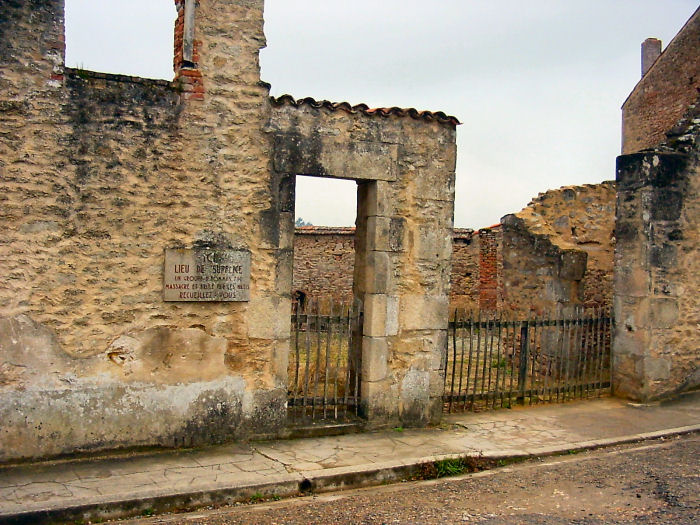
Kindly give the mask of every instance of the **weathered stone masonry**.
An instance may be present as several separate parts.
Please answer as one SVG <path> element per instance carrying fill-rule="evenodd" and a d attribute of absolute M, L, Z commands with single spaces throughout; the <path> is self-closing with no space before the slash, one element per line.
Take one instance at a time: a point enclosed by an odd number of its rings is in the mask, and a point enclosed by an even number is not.
<path fill-rule="evenodd" d="M 616 230 L 617 242 L 615 258 L 615 313 L 617 321 L 614 352 L 614 390 L 616 394 L 645 401 L 665 397 L 700 387 L 700 341 L 698 337 L 700 322 L 700 260 L 698 256 L 700 224 L 700 110 L 698 105 L 692 109 L 683 123 L 675 128 L 669 141 L 652 150 L 618 157 L 617 174 L 619 188 Z"/>
<path fill-rule="evenodd" d="M 612 307 L 612 275 L 614 236 L 615 183 L 605 182 L 597 185 L 570 186 L 541 193 L 525 208 L 516 214 L 504 217 L 503 224 L 475 231 L 468 229 L 454 229 L 453 240 L 450 303 L 452 308 L 517 311 L 523 314 L 550 314 L 558 308 L 575 306 L 594 307 Z M 348 276 L 353 272 L 354 228 L 305 227 L 297 229 L 294 259 L 294 288 L 311 297 L 331 297 L 336 301 L 349 301 L 352 296 L 352 281 Z M 571 270 L 573 263 L 578 265 L 575 271 Z"/>
<path fill-rule="evenodd" d="M 275 434 L 284 426 L 291 308 L 294 175 L 299 172 L 360 179 L 364 255 L 356 296 L 366 303 L 366 343 L 364 349 L 366 413 L 373 423 L 423 424 L 439 413 L 439 356 L 445 329 L 455 157 L 455 120 L 442 114 L 321 108 L 269 100 L 269 86 L 259 81 L 258 52 L 264 45 L 262 0 L 197 1 L 194 27 L 188 27 L 181 0 L 176 25 L 175 83 L 63 69 L 63 0 L 13 0 L 3 3 L 0 21 L 0 220 L 0 260 L 5 270 L 0 288 L 0 461 L 118 447 L 212 443 L 253 434 Z M 165 248 L 245 249 L 251 255 L 250 302 L 164 303 L 162 296 Z M 183 48 L 191 36 L 192 56 L 188 61 Z"/>
<path fill-rule="evenodd" d="M 644 75 L 623 106 L 623 155 L 617 161 L 618 188 L 616 222 L 615 279 L 614 283 L 616 328 L 614 340 L 613 388 L 615 394 L 643 401 L 667 397 L 700 387 L 700 340 L 698 336 L 700 305 L 698 299 L 700 264 L 698 237 L 700 213 L 699 193 L 700 72 L 700 8 L 695 13 Z"/>

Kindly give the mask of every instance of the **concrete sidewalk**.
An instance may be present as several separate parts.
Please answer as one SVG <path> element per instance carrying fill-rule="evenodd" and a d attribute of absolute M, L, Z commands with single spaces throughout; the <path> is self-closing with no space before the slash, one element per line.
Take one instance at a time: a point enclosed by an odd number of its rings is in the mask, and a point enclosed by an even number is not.
<path fill-rule="evenodd" d="M 700 430 L 700 395 L 694 394 L 665 404 L 635 405 L 609 398 L 571 403 L 446 416 L 440 428 L 413 430 L 396 430 L 328 437 L 258 442 L 199 449 L 69 460 L 0 467 L 0 523 L 38 523 L 47 521 L 94 520 L 187 509 L 270 496 L 286 496 L 305 491 L 338 489 L 406 479 L 422 474 L 425 465 L 447 458 L 480 456 L 490 459 L 538 456 Z"/>

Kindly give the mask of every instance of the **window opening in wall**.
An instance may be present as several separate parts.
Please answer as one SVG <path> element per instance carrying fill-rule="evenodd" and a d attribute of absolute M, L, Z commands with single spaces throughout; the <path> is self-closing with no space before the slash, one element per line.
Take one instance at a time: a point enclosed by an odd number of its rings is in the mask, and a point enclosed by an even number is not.
<path fill-rule="evenodd" d="M 295 214 L 297 219 L 301 218 L 310 225 L 324 226 L 350 227 L 355 225 L 356 213 L 356 182 L 351 180 L 298 176 L 296 180 L 296 195 Z"/>
<path fill-rule="evenodd" d="M 174 22 L 177 14 L 173 0 L 66 0 L 66 66 L 74 68 L 148 78 L 173 79 L 173 40 Z M 129 24 L 115 22 L 127 19 Z"/>

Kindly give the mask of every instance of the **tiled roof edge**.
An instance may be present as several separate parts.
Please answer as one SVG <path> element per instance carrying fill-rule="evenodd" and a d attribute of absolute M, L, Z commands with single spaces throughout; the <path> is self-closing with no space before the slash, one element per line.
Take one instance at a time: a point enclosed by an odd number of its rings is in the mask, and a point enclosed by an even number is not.
<path fill-rule="evenodd" d="M 295 233 L 303 235 L 354 235 L 355 231 L 355 227 L 339 227 L 317 226 L 304 226 L 295 228 Z M 467 228 L 454 228 L 453 235 L 456 238 L 470 238 L 474 235 L 474 230 Z"/>
<path fill-rule="evenodd" d="M 283 95 L 279 97 L 270 97 L 271 103 L 277 107 L 287 104 L 296 107 L 306 105 L 317 109 L 321 108 L 325 108 L 331 111 L 344 111 L 350 114 L 362 113 L 369 116 L 379 116 L 386 117 L 393 116 L 404 117 L 409 116 L 416 120 L 436 121 L 442 124 L 448 124 L 456 126 L 462 123 L 455 117 L 447 115 L 443 112 L 419 111 L 413 108 L 401 108 L 397 107 L 385 108 L 370 108 L 365 104 L 360 104 L 353 106 L 346 102 L 335 103 L 326 100 L 318 101 L 310 97 L 300 99 L 296 99 L 290 95 Z"/>

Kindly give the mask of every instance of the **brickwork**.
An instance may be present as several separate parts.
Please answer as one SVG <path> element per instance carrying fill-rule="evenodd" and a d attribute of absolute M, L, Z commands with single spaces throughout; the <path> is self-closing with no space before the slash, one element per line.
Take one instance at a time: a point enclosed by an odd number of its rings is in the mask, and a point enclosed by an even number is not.
<path fill-rule="evenodd" d="M 450 301 L 451 307 L 466 309 L 474 309 L 478 306 L 479 288 L 479 239 L 472 230 L 456 229 L 453 238 L 453 253 L 451 278 Z"/>
<path fill-rule="evenodd" d="M 319 228 L 311 226 L 296 229 L 294 245 L 294 265 L 293 288 L 295 292 L 301 292 L 310 298 L 331 299 L 335 302 L 351 304 L 353 300 L 353 280 L 355 256 L 354 241 L 355 228 Z"/>
<path fill-rule="evenodd" d="M 479 308 L 486 311 L 497 310 L 500 302 L 499 298 L 502 282 L 500 278 L 499 266 L 500 262 L 499 240 L 501 236 L 500 228 L 490 228 L 478 230 L 479 246 Z"/>
<path fill-rule="evenodd" d="M 622 118 L 623 134 L 622 153 L 627 154 L 654 147 L 664 140 L 666 131 L 676 124 L 685 112 L 688 106 L 694 103 L 700 90 L 700 8 L 694 14 L 636 86 L 622 106 Z"/>

